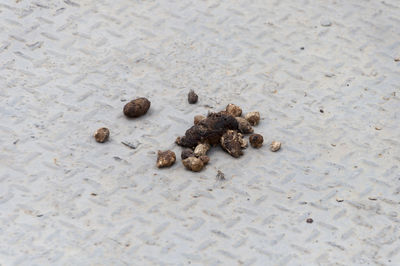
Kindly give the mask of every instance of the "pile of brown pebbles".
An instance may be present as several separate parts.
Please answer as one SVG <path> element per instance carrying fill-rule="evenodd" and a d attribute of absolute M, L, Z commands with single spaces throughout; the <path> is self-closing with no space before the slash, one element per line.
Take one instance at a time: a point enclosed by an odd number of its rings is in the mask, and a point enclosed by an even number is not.
<path fill-rule="evenodd" d="M 250 112 L 243 116 L 241 108 L 234 104 L 228 104 L 224 111 L 210 113 L 206 116 L 198 115 L 194 116 L 194 125 L 185 132 L 185 135 L 176 139 L 175 143 L 180 146 L 184 147 L 181 154 L 182 163 L 187 169 L 199 173 L 210 160 L 206 153 L 213 147 L 220 145 L 222 149 L 233 157 L 237 158 L 243 155 L 243 150 L 248 147 L 248 142 L 243 136 L 250 134 L 249 139 L 250 145 L 254 148 L 262 148 L 264 140 L 262 135 L 254 133 L 253 127 L 258 125 L 260 120 L 260 112 Z M 146 114 L 150 107 L 151 103 L 148 99 L 142 97 L 131 101 L 126 104 L 123 109 L 123 113 L 130 118 L 136 118 Z M 168 150 L 166 151 L 158 151 L 157 160 L 157 168 L 171 167 L 175 162 L 176 158 L 174 151 Z M 100 128 L 94 134 L 95 140 L 100 143 L 104 143 L 109 139 L 110 131 L 106 128 Z M 192 104 L 196 103 L 199 97 L 191 90 L 188 96 L 188 102 Z M 270 149 L 274 152 L 280 149 L 281 143 L 275 141 L 271 143 Z"/>
<path fill-rule="evenodd" d="M 242 110 L 239 106 L 229 103 L 224 111 L 213 113 L 209 113 L 206 117 L 198 115 L 194 117 L 194 125 L 185 132 L 185 135 L 176 139 L 176 144 L 185 148 L 182 152 L 181 157 L 183 165 L 188 169 L 195 172 L 200 172 L 210 160 L 207 154 L 211 147 L 219 146 L 225 151 L 233 157 L 237 158 L 243 155 L 243 149 L 248 148 L 248 142 L 243 136 L 247 134 L 252 134 L 249 139 L 252 147 L 259 148 L 263 145 L 263 137 L 259 134 L 253 134 L 254 131 L 253 126 L 259 125 L 260 117 L 259 112 L 251 112 L 242 117 Z M 159 160 L 163 159 L 159 155 Z"/>

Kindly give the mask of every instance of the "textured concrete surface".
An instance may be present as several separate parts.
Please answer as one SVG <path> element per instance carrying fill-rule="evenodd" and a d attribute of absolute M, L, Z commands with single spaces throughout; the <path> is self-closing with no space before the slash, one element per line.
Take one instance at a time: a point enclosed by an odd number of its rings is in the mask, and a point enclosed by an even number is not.
<path fill-rule="evenodd" d="M 222 265 L 397 265 L 400 260 L 400 213 L 400 2 L 396 0 L 236 1 L 200 1 L 56 0 L 52 1 L 0 0 L 0 264 L 5 265 L 181 265 L 193 264 Z M 179 155 L 181 150 L 172 142 L 190 126 L 194 115 L 222 109 L 230 101 L 239 105 L 246 111 L 260 111 L 262 120 L 256 131 L 264 135 L 266 144 L 276 139 L 284 143 L 281 151 L 272 154 L 266 146 L 259 150 L 248 148 L 242 158 L 235 159 L 217 149 L 210 153 L 211 162 L 203 172 L 196 174 L 184 170 L 180 160 L 170 169 L 158 170 L 155 166 L 157 150 L 171 148 Z M 149 97 L 153 105 L 147 116 L 128 121 L 121 112 L 126 101 L 139 96 Z M 102 125 L 111 129 L 111 140 L 104 144 L 97 144 L 91 135 Z M 199 94 L 198 105 L 188 105 L 186 95 L 191 88 Z M 216 176 L 218 169 L 225 173 L 226 181 L 217 181 Z M 133 143 L 135 150 L 125 146 L 121 142 Z M 314 223 L 305 223 L 311 217 Z"/>

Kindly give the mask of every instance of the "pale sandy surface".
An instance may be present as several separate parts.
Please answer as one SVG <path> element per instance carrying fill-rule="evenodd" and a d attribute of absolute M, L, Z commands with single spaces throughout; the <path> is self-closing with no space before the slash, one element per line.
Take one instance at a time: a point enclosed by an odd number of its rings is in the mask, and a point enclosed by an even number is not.
<path fill-rule="evenodd" d="M 0 183 L 0 265 L 170 265 L 175 264 L 244 265 L 396 265 L 400 260 L 399 222 L 400 182 L 400 63 L 393 60 L 400 56 L 400 2 L 395 0 L 375 1 L 342 0 L 332 1 L 162 1 L 16 1 L 0 0 Z M 237 103 L 246 111 L 260 111 L 262 120 L 256 131 L 263 134 L 267 143 L 277 139 L 283 143 L 282 151 L 271 153 L 266 146 L 260 150 L 248 149 L 242 158 L 234 159 L 217 149 L 210 152 L 211 162 L 203 172 L 196 174 L 184 170 L 180 160 L 170 169 L 158 170 L 155 166 L 156 150 L 172 148 L 180 158 L 180 148 L 173 143 L 191 124 L 194 115 L 222 109 L 229 102 Z M 149 113 L 140 119 L 128 120 L 121 114 L 125 101 L 138 96 L 148 97 L 152 103 Z M 111 129 L 111 141 L 103 145 L 95 142 L 91 134 L 102 125 Z M 196 89 L 200 98 L 198 105 L 188 105 L 186 95 L 189 89 Z M 224 172 L 227 179 L 224 183 L 216 181 L 217 170 Z M 121 140 L 137 145 L 135 150 L 122 146 Z M 315 220 L 311 225 L 305 222 L 307 217 Z"/>

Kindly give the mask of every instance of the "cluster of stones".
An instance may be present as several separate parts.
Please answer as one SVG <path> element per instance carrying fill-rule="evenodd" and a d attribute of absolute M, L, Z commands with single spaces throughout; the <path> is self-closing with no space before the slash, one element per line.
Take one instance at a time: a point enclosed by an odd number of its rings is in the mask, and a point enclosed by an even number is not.
<path fill-rule="evenodd" d="M 198 115 L 194 117 L 194 125 L 185 132 L 185 135 L 176 139 L 176 144 L 185 148 L 182 152 L 181 157 L 183 165 L 188 169 L 195 172 L 200 172 L 210 160 L 207 154 L 211 147 L 219 145 L 230 155 L 237 158 L 243 155 L 243 149 L 247 148 L 248 143 L 244 136 L 246 134 L 252 134 L 249 139 L 252 147 L 257 148 L 261 148 L 263 141 L 263 137 L 259 134 L 253 134 L 254 130 L 252 126 L 256 126 L 260 120 L 260 116 L 259 112 L 252 112 L 248 113 L 243 117 L 241 108 L 233 104 L 229 104 L 224 111 L 213 113 L 209 113 L 207 117 Z M 157 167 L 171 166 L 171 162 L 165 163 L 158 163 L 166 161 L 164 154 L 169 154 L 173 151 L 160 152 L 158 153 Z M 174 157 L 169 155 L 172 161 Z"/>

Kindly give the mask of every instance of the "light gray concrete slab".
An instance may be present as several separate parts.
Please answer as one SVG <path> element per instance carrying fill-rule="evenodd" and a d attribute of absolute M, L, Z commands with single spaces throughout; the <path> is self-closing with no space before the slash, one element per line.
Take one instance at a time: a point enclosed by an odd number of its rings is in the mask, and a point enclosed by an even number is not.
<path fill-rule="evenodd" d="M 400 176 L 400 2 L 396 0 L 236 1 L 138 1 L 118 0 L 50 1 L 0 0 L 0 265 L 361 265 L 398 265 L 400 258 L 399 224 Z M 217 149 L 210 152 L 211 162 L 201 174 L 185 171 L 179 159 L 172 168 L 160 170 L 155 167 L 157 149 L 173 149 L 180 158 L 180 148 L 174 145 L 174 139 L 191 126 L 194 115 L 222 109 L 230 102 L 240 105 L 245 112 L 260 111 L 262 119 L 256 131 L 264 136 L 266 144 L 261 150 L 247 149 L 243 157 L 235 159 Z M 153 104 L 147 116 L 128 121 L 121 112 L 126 101 L 139 96 L 148 97 Z M 96 143 L 91 134 L 103 125 L 111 130 L 111 140 L 104 144 Z M 186 95 L 193 88 L 200 96 L 198 105 L 188 105 Z M 282 149 L 276 153 L 269 152 L 268 145 L 272 140 L 282 141 Z M 227 181 L 217 181 L 217 170 L 224 172 Z M 137 149 L 131 149 L 120 142 L 132 142 Z M 305 223 L 311 217 L 314 223 Z"/>

